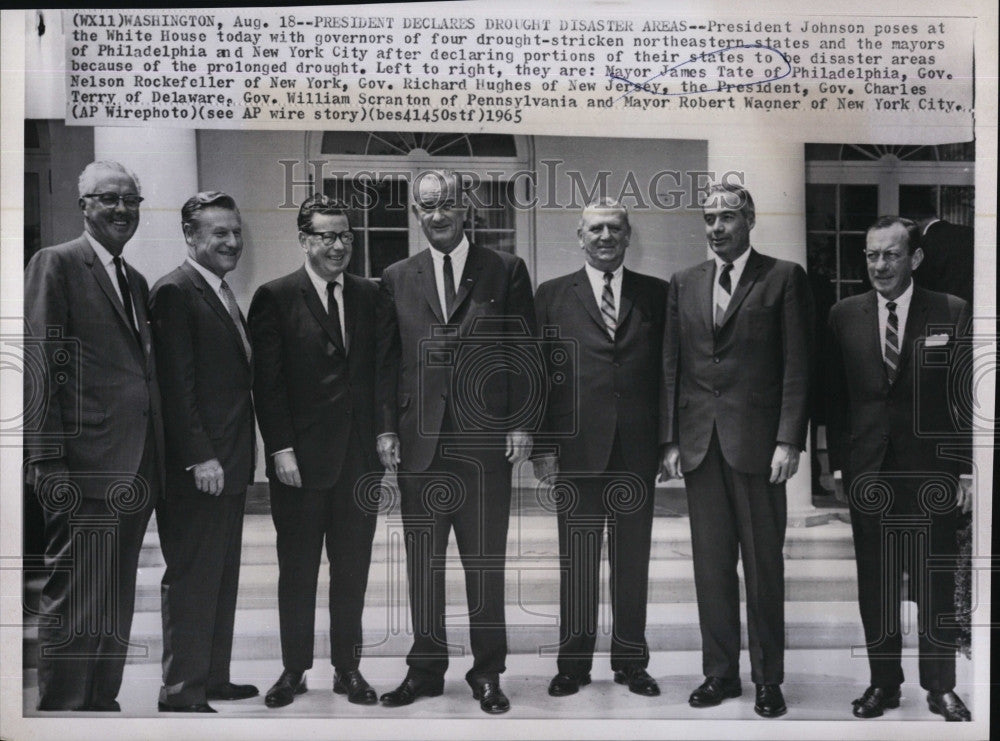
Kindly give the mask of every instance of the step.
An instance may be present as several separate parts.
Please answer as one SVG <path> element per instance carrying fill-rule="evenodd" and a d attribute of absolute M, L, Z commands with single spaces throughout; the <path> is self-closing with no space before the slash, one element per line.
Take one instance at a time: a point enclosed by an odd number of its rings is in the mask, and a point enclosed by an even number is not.
<path fill-rule="evenodd" d="M 790 649 L 851 647 L 863 644 L 863 635 L 857 606 L 854 602 L 789 602 L 786 606 L 786 647 Z M 507 609 L 508 646 L 511 654 L 534 653 L 554 656 L 558 639 L 558 604 L 531 605 L 530 610 L 510 604 Z M 650 604 L 647 611 L 647 640 L 652 650 L 698 650 L 701 645 L 696 602 Z M 276 609 L 239 610 L 235 620 L 233 660 L 267 659 L 281 656 L 278 613 Z M 363 620 L 364 656 L 369 657 L 405 657 L 412 643 L 408 615 L 370 606 L 365 611 Z M 160 612 L 142 612 L 135 615 L 131 637 L 132 649 L 129 661 L 138 663 L 159 661 L 163 651 Z M 446 616 L 446 636 L 457 654 L 468 650 L 468 622 L 458 609 Z M 328 611 L 319 608 L 315 615 L 315 658 L 330 658 Z M 606 653 L 610 648 L 611 616 L 604 601 L 600 613 L 596 653 Z M 745 605 L 742 605 L 742 644 L 746 649 Z M 903 646 L 916 645 L 916 637 L 906 635 Z M 34 639 L 35 629 L 27 629 L 26 638 Z"/>
<path fill-rule="evenodd" d="M 854 553 L 850 525 L 841 521 L 832 521 L 815 527 L 789 529 L 786 534 L 785 559 L 854 559 Z M 558 552 L 558 536 L 554 515 L 531 515 L 512 518 L 509 527 L 507 552 L 510 559 L 520 556 L 556 556 Z M 670 518 L 657 516 L 653 522 L 651 559 L 691 559 L 690 528 L 687 517 Z M 276 563 L 274 526 L 269 515 L 246 515 L 244 522 L 241 563 L 245 565 Z M 401 522 L 398 517 L 380 517 L 373 542 L 372 563 L 386 561 L 391 535 L 401 533 Z M 139 563 L 141 567 L 163 566 L 164 562 L 160 549 L 154 516 L 145 537 Z"/>
<path fill-rule="evenodd" d="M 852 601 L 856 599 L 856 571 L 853 561 L 826 559 L 800 559 L 785 562 L 786 601 Z M 548 557 L 507 559 L 506 598 L 509 604 L 543 604 L 557 601 L 559 592 L 559 568 L 557 559 Z M 651 561 L 649 580 L 649 601 L 673 603 L 695 601 L 692 561 L 683 559 Z M 238 609 L 269 609 L 277 606 L 277 564 L 250 564 L 241 567 Z M 365 604 L 377 606 L 396 601 L 407 592 L 405 564 L 400 560 L 372 565 Z M 136 591 L 136 611 L 158 610 L 160 602 L 160 582 L 164 566 L 139 568 Z M 449 575 L 446 582 L 446 599 L 448 604 L 465 605 L 464 582 L 457 556 L 448 560 Z M 318 595 L 328 594 L 329 571 L 321 567 L 318 579 Z"/>

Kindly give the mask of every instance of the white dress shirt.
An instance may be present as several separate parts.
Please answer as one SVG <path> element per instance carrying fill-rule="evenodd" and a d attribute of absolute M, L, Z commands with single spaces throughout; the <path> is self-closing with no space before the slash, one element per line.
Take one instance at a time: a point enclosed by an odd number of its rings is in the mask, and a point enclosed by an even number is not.
<path fill-rule="evenodd" d="M 114 263 L 114 256 L 99 242 L 88 232 L 84 231 L 85 235 L 109 277 L 113 289 L 124 307 L 124 301 L 120 289 L 117 276 L 117 272 Z M 134 327 L 138 328 L 138 321 L 135 312 L 134 304 L 137 299 L 136 295 L 132 293 L 132 318 Z M 125 262 L 122 257 L 123 271 Z M 126 282 L 128 277 L 126 272 Z"/>
<path fill-rule="evenodd" d="M 604 278 L 606 271 L 600 270 L 585 262 L 585 270 L 593 291 L 598 308 L 600 309 L 602 302 L 602 297 L 605 283 Z M 614 316 L 617 322 L 620 310 L 621 290 L 623 275 L 623 265 L 619 265 L 617 269 L 612 271 L 611 287 L 613 296 L 614 312 Z"/>
<path fill-rule="evenodd" d="M 748 248 L 732 262 L 733 267 L 730 273 L 732 293 L 728 293 L 720 286 L 719 282 L 725 262 L 718 255 L 714 256 L 716 266 L 713 296 L 713 317 L 715 306 L 721 307 L 723 313 L 727 310 L 732 296 L 735 291 L 748 260 L 752 248 Z"/>
<path fill-rule="evenodd" d="M 339 273 L 334 282 L 338 288 L 334 288 L 334 296 L 337 304 L 341 333 L 346 349 L 348 340 L 346 330 L 346 321 L 343 295 L 344 285 L 343 273 Z M 307 274 L 319 297 L 324 309 L 329 313 L 327 286 L 327 281 L 318 275 L 307 260 L 304 264 Z"/>
<path fill-rule="evenodd" d="M 898 346 L 901 354 L 905 328 L 913 292 L 913 280 L 899 297 L 895 299 L 896 307 L 895 312 L 898 318 Z M 878 309 L 878 318 L 880 338 L 880 347 L 884 358 L 887 326 L 889 313 L 887 306 L 888 300 L 876 292 Z"/>
<path fill-rule="evenodd" d="M 448 320 L 448 314 L 445 307 L 444 266 L 444 258 L 445 254 L 431 246 L 430 251 L 432 259 L 436 286 L 441 308 L 442 315 Z M 469 248 L 467 237 L 463 234 L 461 242 L 450 252 L 455 288 L 457 293 L 463 274 Z"/>

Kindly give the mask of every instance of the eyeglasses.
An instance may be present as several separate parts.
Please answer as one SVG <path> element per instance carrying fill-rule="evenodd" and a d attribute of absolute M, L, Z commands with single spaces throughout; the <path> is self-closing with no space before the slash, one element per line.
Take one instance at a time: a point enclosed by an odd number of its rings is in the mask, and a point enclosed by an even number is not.
<path fill-rule="evenodd" d="M 905 255 L 901 252 L 886 251 L 884 252 L 866 250 L 864 253 L 866 260 L 870 263 L 877 263 L 880 257 L 884 259 L 886 263 L 894 263 L 902 259 Z"/>
<path fill-rule="evenodd" d="M 122 196 L 116 193 L 110 192 L 104 192 L 102 193 L 92 193 L 84 194 L 84 198 L 97 198 L 103 207 L 112 208 L 118 207 L 119 202 L 124 203 L 125 207 L 129 209 L 138 209 L 141 203 L 144 199 L 140 196 L 134 195 L 126 195 Z"/>
<path fill-rule="evenodd" d="M 339 238 L 343 245 L 350 245 L 353 243 L 355 236 L 351 230 L 346 230 L 342 232 L 331 231 L 323 232 L 304 231 L 311 236 L 319 237 L 325 246 L 333 246 Z"/>

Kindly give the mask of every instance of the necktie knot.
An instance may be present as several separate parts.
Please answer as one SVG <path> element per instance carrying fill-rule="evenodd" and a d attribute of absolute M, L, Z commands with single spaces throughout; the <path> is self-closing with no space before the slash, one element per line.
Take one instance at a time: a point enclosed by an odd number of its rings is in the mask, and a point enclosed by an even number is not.
<path fill-rule="evenodd" d="M 886 306 L 889 312 L 895 312 L 897 306 L 896 302 L 892 301 L 888 301 L 890 302 L 887 302 Z"/>
<path fill-rule="evenodd" d="M 612 272 L 605 272 L 604 275 L 604 280 L 605 284 L 609 284 L 612 282 L 614 275 Z"/>
<path fill-rule="evenodd" d="M 733 263 L 725 263 L 720 274 L 719 284 L 726 292 L 731 294 L 732 288 L 732 282 L 731 273 L 733 269 Z"/>

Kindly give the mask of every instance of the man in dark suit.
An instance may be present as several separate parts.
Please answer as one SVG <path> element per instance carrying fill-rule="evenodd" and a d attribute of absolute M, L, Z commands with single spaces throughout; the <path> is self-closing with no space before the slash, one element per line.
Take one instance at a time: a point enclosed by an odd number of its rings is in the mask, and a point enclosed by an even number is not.
<path fill-rule="evenodd" d="M 160 545 L 166 564 L 161 586 L 164 645 L 159 711 L 190 712 L 215 712 L 206 701 L 244 699 L 259 694 L 255 686 L 233 684 L 230 680 L 230 664 L 240 562 L 243 515 L 246 489 L 253 479 L 255 440 L 251 386 L 251 352 L 246 325 L 224 276 L 236 267 L 243 248 L 241 217 L 232 197 L 220 192 L 204 192 L 191 197 L 181 209 L 181 221 L 189 256 L 182 265 L 156 283 L 151 293 L 150 307 L 164 409 L 167 488 L 156 509 Z"/>
<path fill-rule="evenodd" d="M 737 560 L 742 554 L 747 600 L 748 635 L 753 682 L 756 686 L 755 712 L 764 717 L 777 717 L 787 712 L 783 697 L 784 609 L 783 547 L 786 522 L 785 481 L 796 472 L 807 429 L 812 312 L 807 277 L 800 265 L 759 254 L 750 247 L 750 232 L 755 224 L 755 208 L 749 192 L 742 186 L 723 184 L 710 187 L 703 204 L 706 235 L 715 258 L 674 275 L 669 288 L 664 346 L 664 385 L 661 397 L 661 440 L 665 445 L 662 470 L 668 476 L 685 478 L 689 505 L 695 579 L 703 644 L 703 671 L 707 679 L 688 699 L 693 707 L 713 706 L 742 692 L 739 674 L 740 626 Z"/>
<path fill-rule="evenodd" d="M 375 704 L 378 698 L 359 670 L 362 641 L 362 617 L 377 513 L 354 494 L 356 481 L 379 469 L 374 428 L 375 327 L 378 292 L 375 282 L 346 273 L 355 240 L 345 210 L 323 194 L 315 194 L 302 203 L 298 215 L 299 242 L 306 258 L 303 267 L 258 289 L 248 314 L 254 350 L 254 397 L 266 454 L 272 516 L 277 534 L 279 609 L 283 672 L 265 696 L 267 707 L 284 707 L 306 690 L 305 671 L 312 666 L 317 579 L 324 539 L 330 566 L 330 614 L 331 660 L 335 670 L 333 690 L 355 704 Z"/>
<path fill-rule="evenodd" d="M 959 476 L 971 469 L 954 448 L 968 452 L 968 436 L 957 422 L 963 416 L 953 405 L 971 399 L 970 346 L 962 341 L 970 320 L 969 306 L 963 299 L 914 286 L 911 275 L 922 259 L 919 229 L 912 221 L 892 216 L 880 218 L 868 231 L 866 243 L 867 268 L 874 291 L 840 301 L 830 312 L 829 395 L 829 443 L 832 468 L 842 470 L 849 501 L 857 564 L 860 610 L 869 657 L 870 687 L 853 703 L 855 716 L 866 718 L 882 715 L 885 708 L 899 707 L 902 680 L 899 606 L 902 570 L 908 571 L 911 597 L 917 602 L 919 614 L 919 676 L 930 710 L 950 720 L 971 721 L 970 713 L 954 691 L 956 629 L 944 623 L 954 612 L 955 583 L 956 533 L 959 512 L 972 509 L 971 479 Z M 951 455 L 942 447 L 951 443 Z"/>
<path fill-rule="evenodd" d="M 99 161 L 86 166 L 79 179 L 79 204 L 84 216 L 84 234 L 73 241 L 39 251 L 25 268 L 25 333 L 40 346 L 45 377 L 43 389 L 26 375 L 24 403 L 40 409 L 38 424 L 24 432 L 28 483 L 33 483 L 43 508 L 48 574 L 39 605 L 44 619 L 39 631 L 39 710 L 116 711 L 133 615 L 136 571 L 143 536 L 163 481 L 163 432 L 154 356 L 146 311 L 148 288 L 145 279 L 121 258 L 122 251 L 139 226 L 140 188 L 134 175 L 117 162 Z"/>
<path fill-rule="evenodd" d="M 429 171 L 420 174 L 413 184 L 413 208 L 431 247 L 384 270 L 381 287 L 386 300 L 379 330 L 379 452 L 384 466 L 399 473 L 414 642 L 407 659 L 409 671 L 399 687 L 380 698 L 387 707 L 407 705 L 419 697 L 441 695 L 449 656 L 444 627 L 445 555 L 450 531 L 453 527 L 465 573 L 474 666 L 465 676 L 484 712 L 505 713 L 510 705 L 499 684 L 507 653 L 505 619 L 504 574 L 511 491 L 511 462 L 529 455 L 532 437 L 517 424 L 530 399 L 517 384 L 506 357 L 508 342 L 530 342 L 535 326 L 530 280 L 522 259 L 470 244 L 462 230 L 469 206 L 460 177 L 451 172 Z"/>
<path fill-rule="evenodd" d="M 607 526 L 613 624 L 611 662 L 615 680 L 639 695 L 658 696 L 658 683 L 647 673 L 649 654 L 645 626 L 655 478 L 658 466 L 658 417 L 667 283 L 623 268 L 630 233 L 627 210 L 620 204 L 600 200 L 583 210 L 577 234 L 587 262 L 580 271 L 540 284 L 535 299 L 539 327 L 557 327 L 560 339 L 577 347 L 576 384 L 551 384 L 543 427 L 556 453 L 534 458 L 536 475 L 542 483 L 558 481 L 573 493 L 557 514 L 560 549 L 560 634 L 558 672 L 549 685 L 550 696 L 570 695 L 589 682 L 597 628 L 601 542 Z M 549 368 L 551 378 L 561 367 Z"/>
<path fill-rule="evenodd" d="M 913 272 L 913 279 L 918 286 L 934 291 L 954 295 L 971 304 L 973 300 L 974 270 L 974 231 L 970 227 L 952 223 L 933 215 L 922 218 L 918 223 L 922 229 L 921 246 L 924 258 Z"/>

